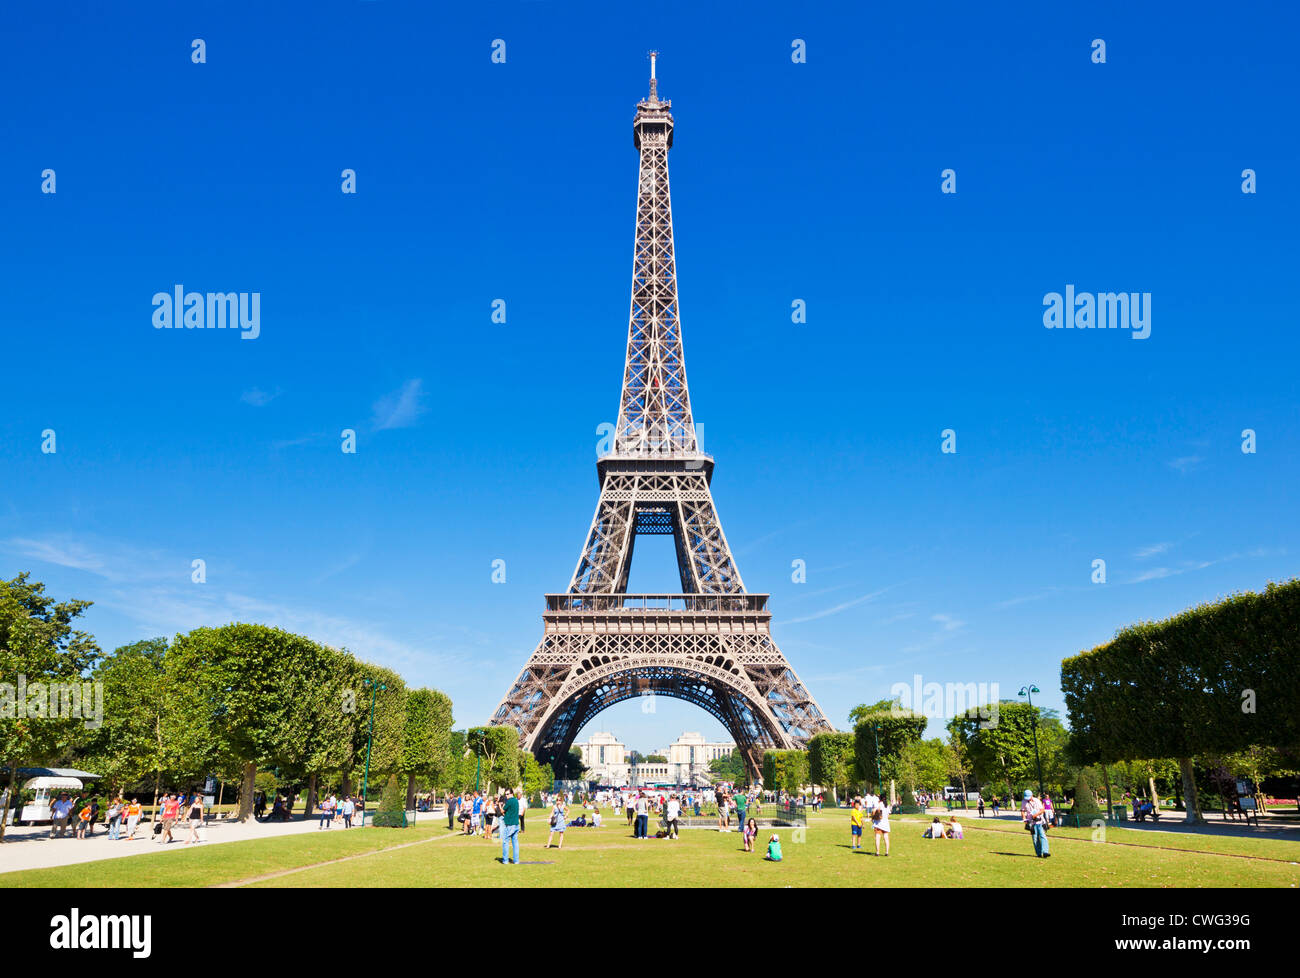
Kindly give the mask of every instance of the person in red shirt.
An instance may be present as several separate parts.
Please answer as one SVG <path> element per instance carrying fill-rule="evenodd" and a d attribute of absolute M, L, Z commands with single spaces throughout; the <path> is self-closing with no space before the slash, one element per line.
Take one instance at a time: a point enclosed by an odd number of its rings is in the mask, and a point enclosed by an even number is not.
<path fill-rule="evenodd" d="M 172 831 L 179 816 L 180 800 L 176 795 L 168 793 L 162 804 L 162 835 L 160 842 L 164 844 L 172 842 Z"/>

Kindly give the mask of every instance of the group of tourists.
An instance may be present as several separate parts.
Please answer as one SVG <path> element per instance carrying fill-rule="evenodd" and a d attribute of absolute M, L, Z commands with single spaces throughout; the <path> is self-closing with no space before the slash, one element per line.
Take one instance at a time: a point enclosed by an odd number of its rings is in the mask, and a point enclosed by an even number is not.
<path fill-rule="evenodd" d="M 857 851 L 862 849 L 862 838 L 865 826 L 870 823 L 873 832 L 875 848 L 875 855 L 879 856 L 882 839 L 885 846 L 885 855 L 889 856 L 891 827 L 889 819 L 889 805 L 885 799 L 868 792 L 867 794 L 853 797 L 850 806 L 851 850 Z"/>
<path fill-rule="evenodd" d="M 318 809 L 319 817 L 318 830 L 325 830 L 337 825 L 349 830 L 352 826 L 352 820 L 358 811 L 364 811 L 364 805 L 359 798 L 347 795 L 340 798 L 331 793 L 328 797 L 320 801 Z"/>
<path fill-rule="evenodd" d="M 204 817 L 204 799 L 200 793 L 168 792 L 160 797 L 155 813 L 158 820 L 155 841 L 164 844 L 175 841 L 173 834 L 180 822 L 188 823 L 189 833 L 184 844 L 196 844 L 203 841 L 200 832 Z M 64 792 L 51 803 L 51 819 L 50 838 L 63 838 L 71 828 L 73 836 L 78 839 L 92 838 L 101 812 L 99 799 L 72 798 Z M 134 841 L 144 808 L 136 797 L 132 796 L 129 801 L 119 793 L 103 811 L 108 838 L 114 841 Z"/>

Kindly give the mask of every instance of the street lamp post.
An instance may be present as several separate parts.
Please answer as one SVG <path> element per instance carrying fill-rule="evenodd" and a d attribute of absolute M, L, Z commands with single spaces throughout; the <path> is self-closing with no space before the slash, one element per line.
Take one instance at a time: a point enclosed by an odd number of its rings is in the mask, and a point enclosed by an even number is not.
<path fill-rule="evenodd" d="M 378 690 L 386 689 L 386 684 L 378 683 L 366 677 L 363 681 L 363 685 L 371 688 L 372 694 L 372 700 L 369 720 L 366 761 L 363 779 L 363 787 L 362 802 L 366 802 L 368 787 L 368 773 L 370 764 L 373 736 L 373 725 L 376 695 Z M 364 828 L 364 808 L 362 819 Z"/>
<path fill-rule="evenodd" d="M 881 776 L 879 746 L 879 734 L 881 727 L 878 723 L 873 725 L 873 733 L 875 745 L 875 755 L 877 771 L 877 790 L 883 793 L 883 786 L 881 782 Z"/>
<path fill-rule="evenodd" d="M 1037 734 L 1038 719 L 1036 714 L 1032 714 L 1033 723 L 1032 727 L 1040 800 L 1044 795 L 1041 762 Z M 1031 684 L 1026 687 L 1022 687 L 1019 691 L 1019 695 L 1027 697 L 1029 705 L 1033 711 L 1032 694 L 1041 692 L 1035 684 Z"/>

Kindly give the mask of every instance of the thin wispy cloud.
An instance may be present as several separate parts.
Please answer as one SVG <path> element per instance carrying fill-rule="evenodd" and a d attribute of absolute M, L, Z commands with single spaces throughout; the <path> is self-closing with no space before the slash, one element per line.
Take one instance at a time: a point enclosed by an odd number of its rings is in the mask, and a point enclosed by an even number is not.
<path fill-rule="evenodd" d="M 241 402 L 256 407 L 262 407 L 269 403 L 279 396 L 281 392 L 279 388 L 272 392 L 267 392 L 255 387 L 241 393 L 240 398 Z"/>
<path fill-rule="evenodd" d="M 1166 463 L 1181 474 L 1186 474 L 1200 466 L 1204 459 L 1202 456 L 1193 455 L 1176 458 Z"/>
<path fill-rule="evenodd" d="M 422 380 L 417 378 L 408 381 L 398 390 L 380 398 L 372 407 L 372 427 L 377 431 L 408 427 L 412 426 L 425 411 L 423 403 Z"/>
<path fill-rule="evenodd" d="M 875 599 L 889 591 L 892 588 L 885 588 L 822 610 L 806 616 L 785 620 L 784 625 L 791 625 L 820 619 L 839 613 L 856 606 Z"/>

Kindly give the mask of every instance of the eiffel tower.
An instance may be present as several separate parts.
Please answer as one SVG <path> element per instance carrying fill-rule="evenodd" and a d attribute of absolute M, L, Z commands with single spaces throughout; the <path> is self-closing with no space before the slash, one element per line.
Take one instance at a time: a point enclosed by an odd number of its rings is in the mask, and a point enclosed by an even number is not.
<path fill-rule="evenodd" d="M 681 339 L 667 155 L 674 141 L 671 102 L 659 99 L 652 52 L 649 96 L 638 103 L 633 128 L 640 159 L 630 316 L 621 403 L 610 451 L 597 460 L 601 496 L 567 593 L 545 595 L 544 636 L 493 715 L 492 724 L 516 726 L 526 747 L 544 763 L 564 758 L 578 732 L 602 710 L 635 696 L 669 696 L 697 704 L 718 719 L 733 737 L 752 777 L 759 777 L 764 749 L 802 748 L 813 734 L 833 729 L 771 637 L 767 594 L 747 593 L 709 491 L 715 461 L 699 449 L 693 420 Z M 641 535 L 673 535 L 682 594 L 626 594 L 635 539 Z"/>

